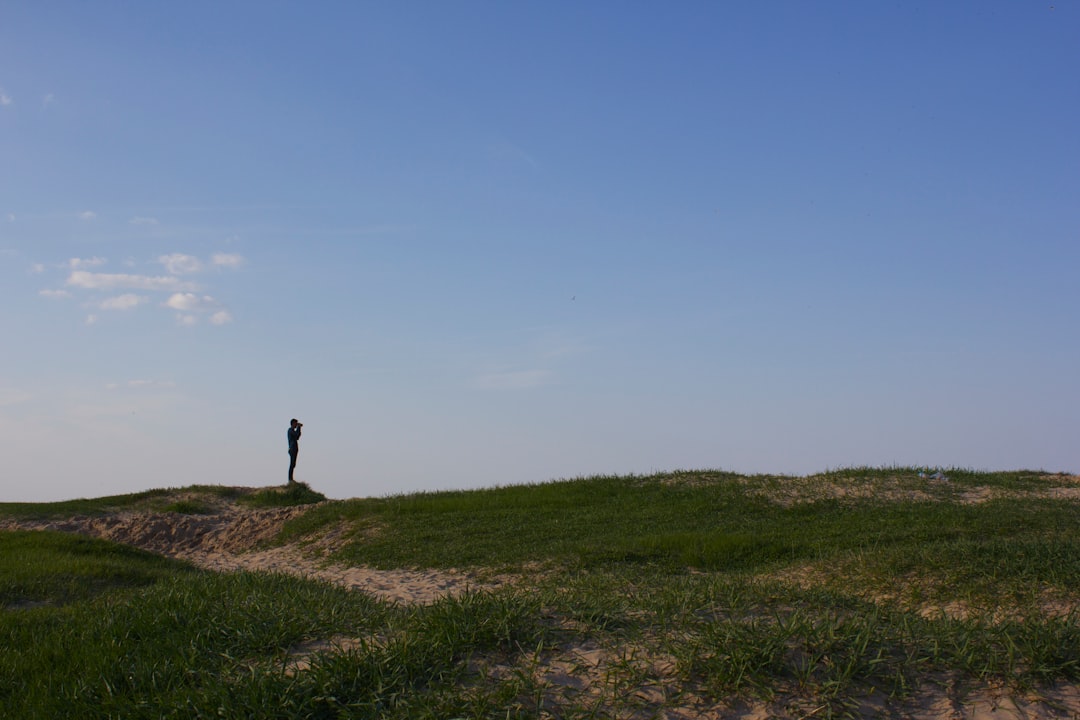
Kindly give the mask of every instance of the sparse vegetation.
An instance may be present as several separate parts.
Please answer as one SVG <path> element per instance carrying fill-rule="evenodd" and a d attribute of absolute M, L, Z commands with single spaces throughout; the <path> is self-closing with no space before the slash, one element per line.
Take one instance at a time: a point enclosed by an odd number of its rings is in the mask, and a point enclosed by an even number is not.
<path fill-rule="evenodd" d="M 1045 700 L 1043 717 L 1070 717 L 1080 706 L 1080 672 L 1080 516 L 1076 480 L 1038 472 L 986 473 L 946 470 L 947 482 L 917 468 L 846 469 L 803 479 L 686 471 L 645 477 L 598 477 L 539 485 L 320 503 L 285 526 L 282 543 L 345 527 L 346 539 L 333 556 L 338 562 L 386 567 L 477 567 L 517 577 L 513 585 L 422 605 L 396 604 L 320 582 L 267 574 L 217 574 L 105 542 L 54 533 L 0 532 L 0 678 L 0 700 L 10 718 L 58 717 L 492 718 L 661 717 L 665 711 L 712 716 L 754 708 L 772 717 L 876 717 L 891 712 L 919 715 L 929 696 L 964 704 L 994 692 Z M 249 503 L 276 504 L 256 493 L 235 496 Z"/>
<path fill-rule="evenodd" d="M 195 500 L 180 500 L 167 504 L 162 509 L 163 511 L 181 514 L 196 515 L 208 514 L 212 512 L 212 508 L 208 505 L 202 502 Z"/>
<path fill-rule="evenodd" d="M 326 496 L 312 489 L 308 484 L 300 482 L 294 482 L 282 487 L 262 490 L 240 499 L 240 503 L 253 507 L 279 507 L 304 505 L 317 503 L 327 500 Z"/>
<path fill-rule="evenodd" d="M 152 510 L 158 511 L 169 510 L 167 506 L 190 501 L 186 500 L 174 500 L 179 496 L 195 496 L 203 498 L 199 503 L 205 508 L 208 499 L 217 498 L 223 500 L 239 499 L 252 491 L 247 488 L 216 486 L 195 485 L 183 488 L 154 489 L 126 495 L 110 496 L 92 499 L 79 499 L 42 503 L 0 503 L 0 516 L 24 519 L 44 519 L 63 518 L 80 515 L 93 516 L 125 511 Z M 172 510 L 179 513 L 184 510 Z"/>

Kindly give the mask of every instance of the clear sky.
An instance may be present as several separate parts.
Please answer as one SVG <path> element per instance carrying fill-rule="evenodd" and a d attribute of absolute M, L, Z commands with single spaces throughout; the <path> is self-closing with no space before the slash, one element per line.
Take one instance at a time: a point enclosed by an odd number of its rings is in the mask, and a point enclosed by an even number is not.
<path fill-rule="evenodd" d="M 1080 471 L 1080 4 L 1071 1 L 883 2 L 102 2 L 5 2 L 0 8 L 0 500 L 49 500 L 199 483 L 268 486 L 286 481 L 288 419 L 305 422 L 297 477 L 334 498 L 685 468 L 802 474 L 855 464 Z"/>

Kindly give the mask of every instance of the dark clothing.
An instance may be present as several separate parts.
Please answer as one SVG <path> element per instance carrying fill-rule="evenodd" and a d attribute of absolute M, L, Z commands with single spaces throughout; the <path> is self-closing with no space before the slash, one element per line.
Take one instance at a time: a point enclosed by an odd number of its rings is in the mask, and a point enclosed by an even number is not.
<path fill-rule="evenodd" d="M 289 484 L 294 482 L 294 472 L 299 451 L 299 446 L 298 442 L 301 436 L 301 427 L 290 427 L 287 432 L 290 460 L 288 479 Z"/>

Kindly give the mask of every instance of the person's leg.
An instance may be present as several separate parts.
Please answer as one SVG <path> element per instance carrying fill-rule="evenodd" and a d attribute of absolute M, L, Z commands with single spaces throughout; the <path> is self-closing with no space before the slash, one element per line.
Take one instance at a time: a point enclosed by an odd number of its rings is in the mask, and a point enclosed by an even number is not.
<path fill-rule="evenodd" d="M 290 484 L 294 482 L 294 471 L 296 466 L 297 460 L 298 452 L 290 452 L 290 464 L 289 468 L 288 481 Z"/>

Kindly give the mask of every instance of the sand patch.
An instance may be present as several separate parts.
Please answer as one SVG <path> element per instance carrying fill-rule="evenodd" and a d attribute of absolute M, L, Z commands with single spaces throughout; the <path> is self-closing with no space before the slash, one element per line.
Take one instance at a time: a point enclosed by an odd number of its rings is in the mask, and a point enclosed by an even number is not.
<path fill-rule="evenodd" d="M 1000 498 L 1019 499 L 1031 498 L 1065 500 L 1080 500 L 1080 476 L 1061 474 L 1039 476 L 1049 486 L 1041 488 L 1015 489 L 986 486 L 964 486 L 950 479 L 947 475 L 928 474 L 922 477 L 900 475 L 884 478 L 834 478 L 819 475 L 802 477 L 749 477 L 737 478 L 749 495 L 762 498 L 783 507 L 830 500 L 850 501 L 871 500 L 886 502 L 953 502 L 961 504 L 979 504 Z"/>
<path fill-rule="evenodd" d="M 309 640 L 295 645 L 288 650 L 284 670 L 286 675 L 293 676 L 300 672 L 310 669 L 312 663 L 318 656 L 346 652 L 361 647 L 364 643 L 364 639 L 340 635 L 336 635 L 330 638 Z"/>
<path fill-rule="evenodd" d="M 123 512 L 102 516 L 86 516 L 44 521 L 25 521 L 0 518 L 0 530 L 46 530 L 75 533 L 126 544 L 170 557 L 186 560 L 200 567 L 220 572 L 249 571 L 281 573 L 319 579 L 400 603 L 430 603 L 447 596 L 456 596 L 471 590 L 496 588 L 508 583 L 508 578 L 480 578 L 477 573 L 453 570 L 378 569 L 327 563 L 316 556 L 335 550 L 346 542 L 346 527 L 338 526 L 319 536 L 304 539 L 305 551 L 298 545 L 266 547 L 279 533 L 286 522 L 307 512 L 312 506 L 272 508 L 248 508 L 222 502 L 211 513 L 193 515 L 171 512 Z"/>

